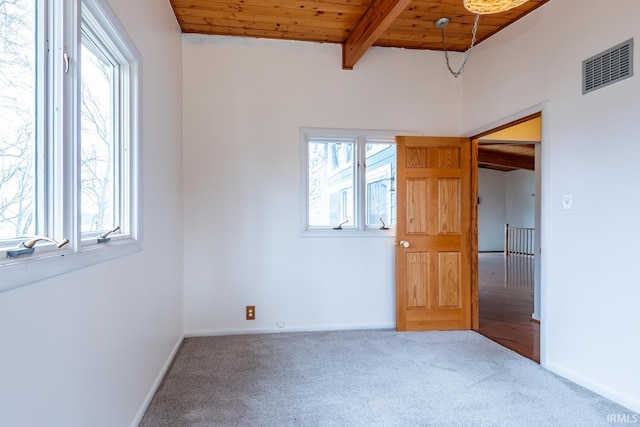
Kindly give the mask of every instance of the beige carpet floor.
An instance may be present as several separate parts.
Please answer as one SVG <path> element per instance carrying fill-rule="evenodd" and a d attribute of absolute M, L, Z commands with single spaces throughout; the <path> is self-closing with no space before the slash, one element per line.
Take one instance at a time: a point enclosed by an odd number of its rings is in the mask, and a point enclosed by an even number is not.
<path fill-rule="evenodd" d="M 141 425 L 146 426 L 485 426 L 610 426 L 610 414 L 638 416 L 627 409 L 549 372 L 533 362 L 471 331 L 404 333 L 386 330 L 227 336 L 186 339 L 147 411 Z"/>

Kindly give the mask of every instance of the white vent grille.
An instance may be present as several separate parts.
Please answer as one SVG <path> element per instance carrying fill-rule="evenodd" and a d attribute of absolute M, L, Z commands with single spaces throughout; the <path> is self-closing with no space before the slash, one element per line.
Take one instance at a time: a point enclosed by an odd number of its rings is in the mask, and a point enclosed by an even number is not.
<path fill-rule="evenodd" d="M 596 90 L 619 81 L 633 76 L 633 38 L 583 61 L 583 94 Z"/>

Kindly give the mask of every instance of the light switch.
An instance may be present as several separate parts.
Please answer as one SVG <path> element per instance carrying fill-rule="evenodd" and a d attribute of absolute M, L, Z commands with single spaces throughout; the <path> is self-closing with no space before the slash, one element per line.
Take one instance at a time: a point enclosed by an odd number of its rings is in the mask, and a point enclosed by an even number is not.
<path fill-rule="evenodd" d="M 563 195 L 562 200 L 562 205 L 564 210 L 571 210 L 573 202 L 572 197 L 571 195 Z"/>

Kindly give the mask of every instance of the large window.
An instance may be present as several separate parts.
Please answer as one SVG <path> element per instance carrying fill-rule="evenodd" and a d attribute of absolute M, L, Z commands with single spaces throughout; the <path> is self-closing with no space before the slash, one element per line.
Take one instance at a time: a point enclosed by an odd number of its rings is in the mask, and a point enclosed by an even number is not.
<path fill-rule="evenodd" d="M 138 205 L 138 74 L 140 55 L 104 0 L 82 0 L 78 2 L 60 2 L 56 0 L 8 0 L 0 2 L 0 268 L 0 291 L 128 252 L 126 246 L 139 240 Z M 60 255 L 67 255 L 63 267 L 50 263 Z M 69 243 L 60 249 L 58 244 L 67 239 Z M 34 263 L 28 270 L 21 266 L 26 263 Z M 70 255 L 77 255 L 74 262 L 68 261 Z"/>
<path fill-rule="evenodd" d="M 41 202 L 36 196 L 41 183 L 37 182 L 36 165 L 36 156 L 42 151 L 37 147 L 38 137 L 43 131 L 37 128 L 37 117 L 38 107 L 42 98 L 38 92 L 37 66 L 41 61 L 42 53 L 36 43 L 38 31 L 38 22 L 35 2 L 26 0 L 3 1 L 0 10 L 0 241 L 13 242 L 40 232 L 38 209 Z"/>
<path fill-rule="evenodd" d="M 313 129 L 301 129 L 304 151 L 304 169 L 306 170 L 304 231 L 306 235 L 390 235 L 396 222 L 396 199 L 395 190 L 396 150 L 394 138 L 396 132 Z"/>

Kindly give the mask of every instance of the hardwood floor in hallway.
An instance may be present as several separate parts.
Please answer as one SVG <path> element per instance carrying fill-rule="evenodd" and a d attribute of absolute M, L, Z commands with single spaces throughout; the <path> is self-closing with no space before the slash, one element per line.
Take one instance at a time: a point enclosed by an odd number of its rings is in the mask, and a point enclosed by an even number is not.
<path fill-rule="evenodd" d="M 540 359 L 540 325 L 530 319 L 534 309 L 534 261 L 532 257 L 512 256 L 505 257 L 502 253 L 480 253 L 478 259 L 479 303 L 479 328 L 477 332 L 518 353 L 539 363 Z"/>

